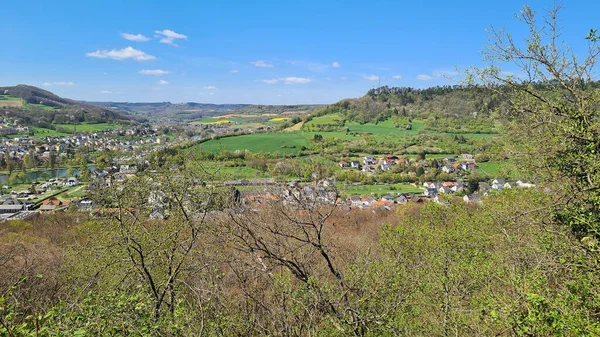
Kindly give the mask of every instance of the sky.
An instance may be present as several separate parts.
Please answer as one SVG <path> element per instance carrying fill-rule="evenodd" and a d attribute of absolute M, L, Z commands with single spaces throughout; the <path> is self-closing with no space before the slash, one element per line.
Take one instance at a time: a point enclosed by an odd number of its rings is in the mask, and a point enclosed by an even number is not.
<path fill-rule="evenodd" d="M 424 1 L 380 0 L 321 0 L 191 1 L 33 0 L 3 2 L 0 24 L 0 86 L 28 84 L 44 88 L 64 97 L 90 101 L 239 103 L 262 104 L 295 104 L 332 103 L 345 98 L 359 97 L 377 85 L 407 86 L 419 88 L 456 83 L 456 70 L 482 64 L 481 52 L 487 41 L 489 28 L 505 26 L 517 39 L 527 33 L 513 16 L 525 5 L 525 1 L 437 0 Z M 600 28 L 600 1 L 564 0 L 560 18 L 564 40 L 580 47 L 591 28 Z M 532 0 L 527 3 L 541 13 L 553 5 L 553 1 Z"/>

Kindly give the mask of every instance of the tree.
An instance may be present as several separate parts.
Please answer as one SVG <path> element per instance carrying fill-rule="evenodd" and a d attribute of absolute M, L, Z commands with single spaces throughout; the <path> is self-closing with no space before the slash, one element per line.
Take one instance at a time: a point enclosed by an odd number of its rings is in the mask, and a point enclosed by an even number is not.
<path fill-rule="evenodd" d="M 52 169 L 55 168 L 57 160 L 56 154 L 55 151 L 51 150 L 49 153 L 48 162 L 47 161 L 47 166 Z"/>
<path fill-rule="evenodd" d="M 23 158 L 23 165 L 25 169 L 31 169 L 37 167 L 37 158 L 35 153 L 33 149 L 32 148 Z"/>
<path fill-rule="evenodd" d="M 134 288 L 141 286 L 152 300 L 152 313 L 156 320 L 165 315 L 173 315 L 179 302 L 182 291 L 188 285 L 184 280 L 184 275 L 194 275 L 209 266 L 195 264 L 195 254 L 199 254 L 198 247 L 202 242 L 203 235 L 214 227 L 207 224 L 209 213 L 218 209 L 230 199 L 228 193 L 220 193 L 219 189 L 202 183 L 207 176 L 201 168 L 194 166 L 192 160 L 185 166 L 181 166 L 176 174 L 169 168 L 150 170 L 126 181 L 118 189 L 112 186 L 100 189 L 93 196 L 94 202 L 113 211 L 106 213 L 102 220 L 89 224 L 88 228 L 93 239 L 79 251 L 95 261 L 97 267 L 83 272 L 83 283 L 93 279 L 104 289 L 111 289 L 117 285 Z M 96 255 L 100 251 L 105 254 Z"/>
<path fill-rule="evenodd" d="M 470 83 L 480 83 L 506 98 L 510 104 L 508 111 L 503 112 L 510 121 L 507 127 L 512 139 L 521 140 L 512 144 L 516 162 L 522 164 L 523 172 L 531 173 L 558 196 L 554 208 L 556 220 L 568 225 L 580 236 L 592 235 L 600 238 L 600 150 L 600 119 L 597 111 L 600 100 L 600 89 L 594 80 L 596 75 L 596 64 L 600 51 L 594 31 L 588 36 L 588 47 L 586 55 L 578 55 L 562 40 L 558 17 L 560 6 L 550 9 L 540 20 L 535 11 L 526 5 L 517 18 L 530 30 L 530 36 L 523 41 L 518 41 L 503 29 L 491 28 L 490 41 L 484 52 L 485 59 L 489 62 L 489 67 L 468 72 Z M 507 64 L 520 70 L 519 76 L 502 71 Z"/>

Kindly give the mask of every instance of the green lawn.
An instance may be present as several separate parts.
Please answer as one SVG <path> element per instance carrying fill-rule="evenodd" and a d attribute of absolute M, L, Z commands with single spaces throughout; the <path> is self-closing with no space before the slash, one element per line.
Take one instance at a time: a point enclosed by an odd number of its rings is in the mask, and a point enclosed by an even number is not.
<path fill-rule="evenodd" d="M 337 187 L 340 194 L 346 197 L 353 195 L 362 195 L 360 196 L 372 195 L 381 196 L 390 194 L 405 193 L 420 193 L 424 190 L 409 184 L 401 184 L 379 185 L 352 185 L 350 184 L 346 185 L 342 183 L 338 183 Z"/>
<path fill-rule="evenodd" d="M 300 150 L 302 146 L 308 146 L 308 141 L 306 136 L 300 133 L 285 132 L 285 133 L 280 132 L 278 133 L 261 133 L 244 135 L 224 138 L 215 140 L 209 140 L 192 148 L 197 151 L 202 150 L 202 151 L 217 152 L 223 149 L 232 151 L 239 150 L 247 150 L 256 153 L 271 153 L 276 152 L 292 154 L 297 154 Z"/>

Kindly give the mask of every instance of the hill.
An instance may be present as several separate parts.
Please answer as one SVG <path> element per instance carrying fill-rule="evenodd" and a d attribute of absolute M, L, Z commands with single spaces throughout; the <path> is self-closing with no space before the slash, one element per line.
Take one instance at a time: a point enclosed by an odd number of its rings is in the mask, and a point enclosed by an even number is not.
<path fill-rule="evenodd" d="M 316 111 L 306 120 L 305 127 L 313 127 L 317 124 L 327 128 L 343 126 L 345 121 L 357 122 L 361 124 L 370 123 L 378 123 L 392 118 L 399 128 L 407 125 L 406 120 L 415 119 L 425 120 L 426 129 L 442 132 L 471 133 L 496 133 L 497 112 L 506 110 L 508 104 L 501 96 L 479 87 L 441 86 L 424 89 L 418 89 L 407 87 L 389 87 L 385 86 L 370 90 L 365 96 L 355 99 L 346 99 Z M 320 118 L 317 123 L 312 120 Z M 331 118 L 331 122 L 324 121 Z"/>
<path fill-rule="evenodd" d="M 87 102 L 90 104 L 105 108 L 108 108 L 134 116 L 138 116 L 155 120 L 174 120 L 178 121 L 199 119 L 205 117 L 211 117 L 226 114 L 233 113 L 254 115 L 292 113 L 307 113 L 323 107 L 323 105 L 262 105 L 240 104 L 218 104 L 187 102 L 185 103 L 173 103 L 169 102 L 147 103 L 111 102 Z"/>
<path fill-rule="evenodd" d="M 8 87 L 0 87 L 0 106 L 7 115 L 17 119 L 20 119 L 22 123 L 43 127 L 47 127 L 51 124 L 72 123 L 105 123 L 109 122 L 128 123 L 139 119 L 131 117 L 126 113 L 120 112 L 78 101 L 60 97 L 49 91 L 38 88 L 34 86 L 24 85 L 19 85 Z"/>

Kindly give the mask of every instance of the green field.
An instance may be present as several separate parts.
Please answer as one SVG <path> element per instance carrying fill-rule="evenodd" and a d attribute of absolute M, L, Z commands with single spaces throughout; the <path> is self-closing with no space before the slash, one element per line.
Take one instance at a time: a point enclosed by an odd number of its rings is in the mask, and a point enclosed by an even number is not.
<path fill-rule="evenodd" d="M 15 101 L 20 101 L 23 100 L 19 97 L 7 95 L 0 95 L 0 100 Z"/>
<path fill-rule="evenodd" d="M 58 127 L 62 127 L 70 131 L 72 130 L 78 132 L 95 132 L 99 131 L 117 129 L 122 128 L 122 125 L 114 123 L 99 123 L 95 124 L 85 123 L 79 124 L 53 124 Z"/>
<path fill-rule="evenodd" d="M 481 162 L 477 164 L 479 166 L 479 170 L 483 173 L 493 177 L 497 176 L 503 171 L 509 170 L 512 166 L 512 163 L 508 162 L 489 161 L 491 162 Z"/>
<path fill-rule="evenodd" d="M 31 127 L 29 128 L 34 130 L 34 137 L 61 136 L 66 136 L 69 134 L 46 128 L 36 127 Z"/>
<path fill-rule="evenodd" d="M 42 104 L 33 104 L 29 103 L 24 106 L 26 108 L 33 108 L 40 109 L 48 111 L 60 110 L 60 108 L 56 108 L 51 106 L 49 106 Z"/>
<path fill-rule="evenodd" d="M 250 121 L 254 121 L 261 117 L 257 116 L 251 116 L 249 117 L 221 117 L 223 118 L 215 117 L 208 117 L 199 119 L 192 122 L 192 124 L 198 125 L 199 124 L 217 124 L 231 122 L 246 123 Z"/>
<path fill-rule="evenodd" d="M 407 193 L 420 193 L 424 190 L 409 184 L 401 184 L 379 185 L 346 185 L 342 183 L 338 183 L 337 187 L 340 194 L 346 197 L 353 195 L 362 195 L 360 196 L 372 195 L 381 196 L 390 194 Z"/>
<path fill-rule="evenodd" d="M 312 118 L 312 119 L 304 124 L 304 127 L 315 127 L 318 125 L 338 125 L 338 121 L 344 120 L 342 116 L 337 114 L 328 114 L 330 115 L 326 115 Z"/>
<path fill-rule="evenodd" d="M 287 133 L 264 133 L 252 134 L 230 137 L 214 140 L 210 140 L 193 147 L 196 151 L 200 150 L 204 151 L 215 152 L 225 149 L 232 151 L 239 150 L 247 150 L 256 153 L 270 153 L 277 152 L 291 154 L 297 154 L 300 150 L 302 146 L 309 146 L 308 141 L 306 136 L 300 133 Z"/>

